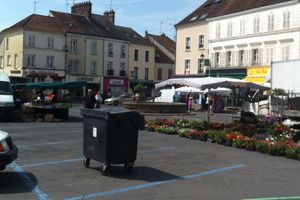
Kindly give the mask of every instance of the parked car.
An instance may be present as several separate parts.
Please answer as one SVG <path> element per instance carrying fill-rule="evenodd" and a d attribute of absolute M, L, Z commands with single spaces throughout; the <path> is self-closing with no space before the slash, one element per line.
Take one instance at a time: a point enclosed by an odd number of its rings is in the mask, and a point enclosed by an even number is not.
<path fill-rule="evenodd" d="M 8 133 L 0 130 L 0 171 L 5 169 L 7 165 L 14 161 L 17 157 L 18 151 L 17 147 L 14 145 Z"/>
<path fill-rule="evenodd" d="M 126 101 L 133 101 L 134 96 L 132 95 L 134 94 L 123 94 L 117 97 L 114 97 L 106 99 L 105 99 L 104 103 L 108 105 L 117 105 L 121 104 Z"/>

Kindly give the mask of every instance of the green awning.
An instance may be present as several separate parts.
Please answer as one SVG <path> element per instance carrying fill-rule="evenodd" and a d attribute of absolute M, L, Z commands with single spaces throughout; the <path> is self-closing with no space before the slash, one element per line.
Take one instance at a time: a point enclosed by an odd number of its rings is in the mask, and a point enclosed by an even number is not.
<path fill-rule="evenodd" d="M 36 89 L 60 89 L 77 88 L 86 86 L 87 82 L 85 81 L 75 81 L 73 82 L 48 82 L 30 83 L 12 84 L 12 87 L 15 88 L 19 88 Z"/>

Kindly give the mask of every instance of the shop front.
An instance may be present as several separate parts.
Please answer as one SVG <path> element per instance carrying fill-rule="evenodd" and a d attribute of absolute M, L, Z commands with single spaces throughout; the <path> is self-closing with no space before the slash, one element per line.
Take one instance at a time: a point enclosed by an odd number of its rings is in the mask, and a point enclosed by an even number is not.
<path fill-rule="evenodd" d="M 128 91 L 128 87 L 129 83 L 128 82 L 128 78 L 110 77 L 104 77 L 103 84 L 103 93 L 105 97 L 118 96 L 124 93 L 127 93 Z"/>
<path fill-rule="evenodd" d="M 261 67 L 252 67 L 247 69 L 247 78 L 246 76 L 243 80 L 259 84 L 263 85 L 266 81 L 266 77 L 269 72 L 270 68 L 270 66 L 263 66 Z"/>
<path fill-rule="evenodd" d="M 96 93 L 99 89 L 101 92 L 101 79 L 100 77 L 88 76 L 71 75 L 67 75 L 66 77 L 66 81 L 86 81 L 87 84 L 86 84 L 85 88 L 71 88 L 70 91 L 71 94 L 73 99 L 77 99 L 79 100 L 84 96 L 87 89 L 91 89 Z"/>
<path fill-rule="evenodd" d="M 25 72 L 25 77 L 26 77 L 32 80 L 30 81 L 34 83 L 39 82 L 60 82 L 65 80 L 65 71 L 55 70 L 40 70 L 30 69 L 26 69 Z"/>
<path fill-rule="evenodd" d="M 247 75 L 247 69 L 245 68 L 223 68 L 225 69 L 217 68 L 211 68 L 210 71 L 210 76 L 213 77 L 225 77 L 229 78 L 244 79 Z"/>

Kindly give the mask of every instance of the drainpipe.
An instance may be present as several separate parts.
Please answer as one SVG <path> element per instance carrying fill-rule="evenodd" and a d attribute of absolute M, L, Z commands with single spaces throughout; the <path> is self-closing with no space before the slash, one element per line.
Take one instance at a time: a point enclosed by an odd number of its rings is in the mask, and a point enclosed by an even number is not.
<path fill-rule="evenodd" d="M 103 44 L 102 59 L 102 70 L 101 83 L 101 87 L 100 89 L 103 94 L 104 92 L 104 81 L 105 67 L 105 58 L 104 60 L 105 56 L 105 39 L 103 39 Z"/>

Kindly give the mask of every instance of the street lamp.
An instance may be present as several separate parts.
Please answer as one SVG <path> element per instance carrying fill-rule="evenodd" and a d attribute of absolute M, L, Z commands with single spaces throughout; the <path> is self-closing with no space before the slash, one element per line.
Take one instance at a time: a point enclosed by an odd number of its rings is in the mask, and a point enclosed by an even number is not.
<path fill-rule="evenodd" d="M 200 67 L 202 67 L 202 63 L 205 67 L 205 58 L 204 60 L 205 56 L 203 53 L 201 53 L 200 58 Z M 208 68 L 209 76 L 210 78 L 210 67 L 208 64 Z M 208 49 L 207 52 L 208 54 Z"/>

